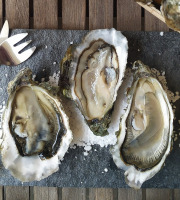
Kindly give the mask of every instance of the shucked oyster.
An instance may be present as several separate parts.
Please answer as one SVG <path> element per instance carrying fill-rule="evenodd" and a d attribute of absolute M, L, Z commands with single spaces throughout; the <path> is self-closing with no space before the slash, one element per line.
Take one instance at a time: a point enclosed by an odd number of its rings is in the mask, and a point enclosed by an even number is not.
<path fill-rule="evenodd" d="M 165 19 L 167 25 L 172 29 L 178 31 L 180 31 L 180 1 L 178 0 L 162 0 L 162 2 L 161 11 Z"/>
<path fill-rule="evenodd" d="M 31 80 L 32 73 L 30 69 L 27 68 L 20 71 L 20 72 L 14 80 L 9 83 L 8 88 L 9 97 L 7 106 L 4 112 L 3 119 L 3 126 L 2 124 L 3 132 L 2 138 L 3 140 L 1 153 L 2 155 L 2 160 L 5 168 L 10 170 L 13 176 L 22 181 L 29 181 L 40 180 L 50 175 L 58 170 L 59 160 L 61 160 L 66 152 L 72 139 L 72 133 L 69 127 L 69 120 L 63 110 L 60 102 L 56 96 L 55 91 L 49 85 L 44 85 L 47 89 L 44 88 Z M 53 95 L 49 90 L 50 88 L 53 92 Z"/>
<path fill-rule="evenodd" d="M 63 86 L 63 94 L 69 97 L 74 100 L 81 111 L 87 122 L 91 130 L 97 135 L 104 135 L 108 134 L 107 129 L 110 122 L 110 118 L 113 104 L 116 98 L 118 89 L 121 84 L 125 69 L 127 60 L 127 40 L 120 32 L 113 29 L 104 29 L 100 30 L 96 30 L 92 31 L 86 35 L 81 44 L 77 46 L 71 46 L 68 50 L 65 57 L 62 62 L 61 69 L 61 86 Z"/>
<path fill-rule="evenodd" d="M 134 65 L 137 69 L 132 86 L 128 92 L 128 104 L 127 109 L 122 117 L 120 124 L 120 129 L 117 140 L 117 144 L 113 147 L 112 152 L 113 159 L 116 165 L 121 169 L 125 170 L 125 177 L 127 182 L 130 187 L 140 188 L 144 181 L 148 180 L 156 174 L 162 167 L 168 154 L 169 154 L 171 147 L 171 140 L 173 129 L 173 113 L 172 108 L 168 100 L 167 96 L 158 80 L 153 77 L 148 67 L 139 61 L 134 63 Z"/>

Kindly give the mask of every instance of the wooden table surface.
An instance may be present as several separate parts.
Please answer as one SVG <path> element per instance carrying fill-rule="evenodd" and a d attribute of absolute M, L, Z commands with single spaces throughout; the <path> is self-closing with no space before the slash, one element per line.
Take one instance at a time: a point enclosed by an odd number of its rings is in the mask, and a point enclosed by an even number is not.
<path fill-rule="evenodd" d="M 88 29 L 109 28 L 113 27 L 119 30 L 138 31 L 169 31 L 166 25 L 143 9 L 132 0 L 56 0 L 0 0 L 0 28 L 6 18 L 8 20 L 11 28 L 51 29 Z M 68 188 L 34 187 L 20 187 L 2 186 L 0 189 L 0 200 L 44 200 L 113 200 L 139 200 L 143 199 L 150 200 L 159 200 L 180 199 L 180 189 L 142 189 L 140 190 L 126 189 L 84 188 Z"/>

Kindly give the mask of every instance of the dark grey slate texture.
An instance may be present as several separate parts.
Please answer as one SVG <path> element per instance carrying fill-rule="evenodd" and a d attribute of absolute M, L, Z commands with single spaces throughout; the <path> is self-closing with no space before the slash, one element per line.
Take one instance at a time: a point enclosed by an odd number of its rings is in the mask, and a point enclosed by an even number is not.
<path fill-rule="evenodd" d="M 70 149 L 61 165 L 59 171 L 45 179 L 38 182 L 22 183 L 11 176 L 9 171 L 4 169 L 1 162 L 0 165 L 0 185 L 48 186 L 67 187 L 111 187 L 113 188 L 128 187 L 124 180 L 124 172 L 116 167 L 109 152 L 109 148 L 101 148 L 95 145 L 92 149 L 87 157 L 84 157 L 82 148 Z M 46 76 L 46 82 L 51 74 L 59 71 L 59 64 L 64 55 L 67 48 L 70 44 L 70 42 L 79 43 L 81 39 L 88 31 L 73 31 L 51 30 L 11 30 L 11 35 L 23 32 L 28 32 L 29 34 L 26 40 L 32 39 L 33 41 L 30 46 L 37 45 L 37 50 L 31 58 L 22 64 L 16 67 L 1 66 L 0 77 L 0 104 L 8 99 L 6 90 L 8 82 L 13 79 L 20 69 L 29 66 L 36 75 L 35 80 L 39 81 Z M 127 37 L 129 45 L 128 67 L 132 67 L 131 63 L 139 59 L 149 66 L 166 72 L 166 75 L 168 86 L 173 92 L 180 91 L 180 34 L 173 32 L 164 33 L 164 36 L 160 36 L 160 32 L 124 32 L 123 34 Z M 180 147 L 179 149 L 180 138 L 174 144 L 173 150 L 166 160 L 166 163 L 162 170 L 151 179 L 143 184 L 143 188 L 180 188 Z M 178 133 L 179 126 L 178 121 L 180 118 L 180 103 L 176 101 L 176 107 L 177 107 L 175 115 L 176 119 L 174 123 L 175 127 L 174 130 Z M 106 167 L 108 169 L 108 173 L 102 173 Z"/>

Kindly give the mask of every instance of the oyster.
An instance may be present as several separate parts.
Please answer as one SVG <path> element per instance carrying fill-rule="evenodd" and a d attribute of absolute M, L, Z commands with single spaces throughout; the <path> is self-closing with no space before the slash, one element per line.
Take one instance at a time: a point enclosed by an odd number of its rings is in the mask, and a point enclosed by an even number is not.
<path fill-rule="evenodd" d="M 56 91 L 47 84 L 39 85 L 36 82 L 32 81 L 32 73 L 30 69 L 26 68 L 21 70 L 15 79 L 9 83 L 8 88 L 9 97 L 6 109 L 5 109 L 3 117 L 2 132 L 3 130 L 2 139 L 3 141 L 1 147 L 2 162 L 5 168 L 10 170 L 13 176 L 24 182 L 29 181 L 40 180 L 50 175 L 58 170 L 59 161 L 63 158 L 72 140 L 72 133 L 69 127 L 69 122 L 68 118 L 64 112 L 60 102 L 56 95 Z"/>
<path fill-rule="evenodd" d="M 104 135 L 108 134 L 107 130 L 110 120 L 113 104 L 116 98 L 118 89 L 121 84 L 124 73 L 126 67 L 127 59 L 127 40 L 120 32 L 113 29 L 101 29 L 89 32 L 85 37 L 80 45 L 76 46 L 70 46 L 67 52 L 65 57 L 62 61 L 61 68 L 61 78 L 60 78 L 62 89 L 63 94 L 68 97 L 75 101 L 93 133 L 97 135 Z"/>
<path fill-rule="evenodd" d="M 164 16 L 166 23 L 169 27 L 170 28 L 177 31 L 180 31 L 180 1 L 178 0 L 162 0 L 161 7 L 161 11 L 163 16 Z"/>
<path fill-rule="evenodd" d="M 117 144 L 113 147 L 111 151 L 114 161 L 118 168 L 125 170 L 125 176 L 127 184 L 131 187 L 140 188 L 143 182 L 153 177 L 162 167 L 168 154 L 170 153 L 171 145 L 171 139 L 173 131 L 173 112 L 167 96 L 161 85 L 155 77 L 153 77 L 151 72 L 148 67 L 144 65 L 141 61 L 137 61 L 134 63 L 134 67 L 137 68 L 132 86 L 128 92 L 128 105 L 126 110 L 124 114 L 121 119 L 120 126 L 120 130 L 117 137 Z"/>

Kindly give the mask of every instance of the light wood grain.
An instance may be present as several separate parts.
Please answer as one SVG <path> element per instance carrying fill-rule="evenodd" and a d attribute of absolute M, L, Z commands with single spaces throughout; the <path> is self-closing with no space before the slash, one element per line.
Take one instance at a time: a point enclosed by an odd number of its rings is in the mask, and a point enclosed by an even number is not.
<path fill-rule="evenodd" d="M 153 6 L 147 5 L 143 3 L 139 2 L 136 3 L 138 4 L 145 9 L 147 9 L 145 10 L 151 13 L 151 14 L 155 16 L 160 20 L 165 23 L 165 19 L 164 18 L 161 14 L 160 10 L 157 9 Z"/>
<path fill-rule="evenodd" d="M 174 191 L 174 200 L 180 200 L 180 189 L 174 189 L 173 193 Z"/>
<path fill-rule="evenodd" d="M 4 200 L 29 200 L 29 187 L 11 186 L 6 186 L 5 189 L 5 193 L 6 199 Z"/>
<path fill-rule="evenodd" d="M 112 28 L 113 26 L 113 1 L 111 0 L 89 0 L 89 28 L 90 30 L 94 29 L 103 28 Z"/>
<path fill-rule="evenodd" d="M 118 189 L 118 200 L 142 200 L 142 189 L 138 190 L 130 189 Z"/>
<path fill-rule="evenodd" d="M 36 29 L 57 29 L 58 27 L 58 0 L 34 0 L 33 4 L 34 16 L 33 21 L 35 30 Z"/>
<path fill-rule="evenodd" d="M 62 0 L 62 29 L 85 29 L 86 19 L 86 0 Z"/>
<path fill-rule="evenodd" d="M 145 31 L 169 31 L 169 29 L 165 23 L 164 23 L 160 20 L 147 11 L 145 11 Z"/>
<path fill-rule="evenodd" d="M 0 0 L 0 27 L 2 27 L 3 21 L 3 0 Z"/>
<path fill-rule="evenodd" d="M 86 189 L 82 188 L 62 188 L 62 200 L 86 200 Z"/>
<path fill-rule="evenodd" d="M 11 28 L 29 28 L 29 0 L 6 0 L 5 6 L 6 10 L 6 18 L 9 22 L 10 29 Z"/>
<path fill-rule="evenodd" d="M 172 200 L 173 194 L 172 195 L 172 190 L 170 189 L 146 189 L 146 200 Z"/>
<path fill-rule="evenodd" d="M 117 0 L 117 28 L 118 30 L 127 31 L 140 31 L 141 29 L 141 7 L 133 0 Z"/>
<path fill-rule="evenodd" d="M 107 188 L 109 189 L 103 188 L 90 188 L 89 191 L 89 199 L 92 200 L 113 200 L 113 189 Z"/>
<path fill-rule="evenodd" d="M 58 188 L 52 187 L 34 187 L 34 200 L 58 200 Z"/>

